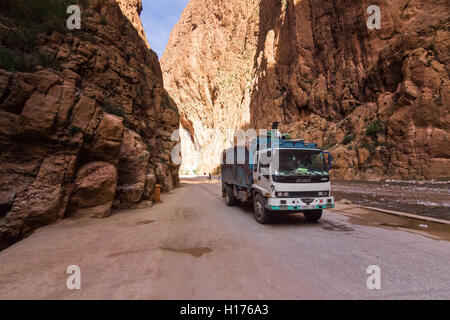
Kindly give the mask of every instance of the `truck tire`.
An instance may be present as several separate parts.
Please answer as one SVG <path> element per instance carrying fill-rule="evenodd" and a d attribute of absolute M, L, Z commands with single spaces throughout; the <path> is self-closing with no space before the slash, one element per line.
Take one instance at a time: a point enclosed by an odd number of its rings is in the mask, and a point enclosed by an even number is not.
<path fill-rule="evenodd" d="M 236 198 L 234 197 L 233 188 L 232 186 L 228 186 L 227 184 L 226 189 L 226 196 L 225 194 L 226 202 L 227 206 L 234 206 L 236 203 Z"/>
<path fill-rule="evenodd" d="M 322 215 L 322 210 L 312 210 L 310 211 L 304 212 L 304 216 L 307 222 L 312 223 L 318 222 L 321 219 Z"/>
<path fill-rule="evenodd" d="M 254 204 L 254 216 L 256 221 L 261 224 L 265 224 L 269 222 L 270 214 L 269 210 L 266 209 L 266 207 L 267 199 L 260 194 L 259 193 L 255 195 Z"/>

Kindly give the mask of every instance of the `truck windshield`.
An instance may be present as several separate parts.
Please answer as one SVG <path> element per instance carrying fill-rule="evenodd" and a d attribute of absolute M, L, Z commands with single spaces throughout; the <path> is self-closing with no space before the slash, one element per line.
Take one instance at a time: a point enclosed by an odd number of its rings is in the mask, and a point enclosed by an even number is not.
<path fill-rule="evenodd" d="M 275 170 L 275 175 L 283 176 L 286 175 L 296 175 L 300 176 L 304 175 L 311 176 L 324 176 L 328 175 L 323 154 L 319 151 L 308 150 L 288 149 L 282 149 L 278 151 L 279 153 L 279 166 L 278 170 Z"/>

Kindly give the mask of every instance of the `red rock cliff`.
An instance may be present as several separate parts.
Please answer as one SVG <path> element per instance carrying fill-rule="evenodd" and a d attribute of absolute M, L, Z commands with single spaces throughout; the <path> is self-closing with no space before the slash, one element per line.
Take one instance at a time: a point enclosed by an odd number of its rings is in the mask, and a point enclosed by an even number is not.
<path fill-rule="evenodd" d="M 0 250 L 27 235 L 35 229 L 73 214 L 100 217 L 108 216 L 112 207 L 120 209 L 128 208 L 144 200 L 151 200 L 155 183 L 160 183 L 165 192 L 178 185 L 178 166 L 171 161 L 170 153 L 176 142 L 171 142 L 171 133 L 178 128 L 179 117 L 176 105 L 163 88 L 162 74 L 156 53 L 149 50 L 143 32 L 135 28 L 141 7 L 134 7 L 136 15 L 124 14 L 116 0 L 89 0 L 79 1 L 82 5 L 82 30 L 66 30 L 66 8 L 72 1 L 49 0 L 37 1 L 22 0 L 10 2 L 0 16 Z M 119 1 L 129 9 L 141 1 Z"/>
<path fill-rule="evenodd" d="M 335 161 L 335 178 L 375 180 L 386 178 L 409 179 L 450 179 L 450 129 L 449 49 L 450 43 L 449 2 L 444 0 L 364 1 L 345 0 L 335 1 L 292 0 L 230 1 L 221 2 L 192 0 L 171 35 L 171 40 L 162 60 L 162 64 L 166 87 L 178 104 L 185 124 L 194 123 L 196 136 L 202 136 L 202 127 L 240 127 L 269 128 L 271 121 L 282 121 L 282 130 L 289 132 L 294 136 L 317 142 L 332 151 Z M 202 167 L 213 167 L 218 164 L 220 150 L 209 146 L 220 142 L 199 139 Z M 381 10 L 381 30 L 368 30 L 366 23 L 369 16 L 366 12 L 369 5 L 378 5 Z M 245 116 L 231 121 L 235 116 L 249 113 L 250 120 Z M 192 148 L 183 151 L 193 152 Z M 225 81 L 220 80 L 223 73 Z"/>

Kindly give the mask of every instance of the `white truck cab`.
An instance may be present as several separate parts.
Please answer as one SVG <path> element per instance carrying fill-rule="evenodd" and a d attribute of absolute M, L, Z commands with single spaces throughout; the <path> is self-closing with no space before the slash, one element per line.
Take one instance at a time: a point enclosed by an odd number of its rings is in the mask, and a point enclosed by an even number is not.
<path fill-rule="evenodd" d="M 256 152 L 254 161 L 255 165 L 253 171 L 253 189 L 257 190 L 268 200 L 265 204 L 266 209 L 272 211 L 288 211 L 295 212 L 309 210 L 315 210 L 319 211 L 327 208 L 334 208 L 334 197 L 332 197 L 330 192 L 331 188 L 327 164 L 324 155 L 321 150 L 317 149 L 301 148 L 297 149 L 293 148 L 281 148 L 277 149 L 267 149 Z"/>

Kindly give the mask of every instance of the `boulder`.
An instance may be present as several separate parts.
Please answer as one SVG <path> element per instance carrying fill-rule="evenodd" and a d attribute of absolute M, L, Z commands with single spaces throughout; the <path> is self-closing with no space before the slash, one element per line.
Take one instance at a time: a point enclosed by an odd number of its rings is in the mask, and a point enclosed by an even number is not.
<path fill-rule="evenodd" d="M 114 206 L 117 209 L 124 209 L 131 208 L 132 205 L 137 203 L 141 201 L 144 191 L 144 187 L 145 187 L 144 183 L 138 183 L 131 185 L 122 185 L 117 188 L 116 196 L 117 201 Z"/>
<path fill-rule="evenodd" d="M 147 181 L 147 177 L 146 173 L 148 167 L 149 153 L 145 144 L 141 136 L 131 129 L 126 128 L 124 132 L 124 136 L 120 150 L 118 170 L 119 170 L 119 180 L 117 190 L 117 196 L 118 202 L 116 202 L 115 207 L 118 208 L 125 209 L 142 200 L 144 192 L 145 185 Z"/>
<path fill-rule="evenodd" d="M 22 112 L 18 120 L 18 132 L 24 134 L 36 134 L 45 135 L 49 133 L 54 123 L 58 111 L 59 99 L 62 87 L 55 87 L 46 95 L 40 92 L 35 92 L 26 103 Z"/>
<path fill-rule="evenodd" d="M 104 113 L 102 119 L 96 132 L 89 156 L 92 161 L 99 161 L 108 162 L 113 164 L 117 164 L 123 137 L 124 126 L 123 125 L 123 118 L 109 114 Z"/>
<path fill-rule="evenodd" d="M 88 137 L 93 136 L 98 124 L 99 124 L 102 113 L 101 109 L 97 107 L 95 100 L 91 98 L 83 95 L 73 109 L 71 123 L 72 127 L 78 128 L 80 130 Z"/>
<path fill-rule="evenodd" d="M 115 195 L 117 183 L 117 169 L 111 164 L 103 162 L 93 162 L 84 166 L 77 172 L 76 176 L 74 189 L 70 199 L 69 210 L 69 215 L 87 214 L 87 215 L 101 218 L 109 216 L 113 200 Z"/>

